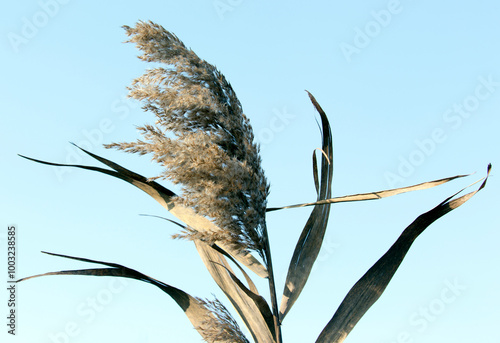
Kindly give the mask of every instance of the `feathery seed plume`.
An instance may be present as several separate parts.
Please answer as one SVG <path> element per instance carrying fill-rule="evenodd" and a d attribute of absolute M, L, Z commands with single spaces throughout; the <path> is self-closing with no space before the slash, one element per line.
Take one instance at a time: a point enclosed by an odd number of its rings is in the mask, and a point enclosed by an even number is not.
<path fill-rule="evenodd" d="M 145 125 L 139 128 L 144 139 L 133 142 L 108 144 L 106 148 L 116 148 L 130 153 L 151 154 L 153 160 L 165 168 L 161 174 L 153 178 L 167 179 L 182 186 L 182 194 L 176 198 L 175 202 L 191 207 L 199 214 L 210 218 L 221 230 L 212 240 L 220 240 L 222 235 L 224 243 L 241 250 L 253 250 L 263 256 L 263 232 L 265 228 L 265 210 L 269 186 L 262 170 L 258 144 L 254 143 L 252 128 L 231 86 L 216 68 L 200 58 L 174 35 L 159 25 L 149 22 L 138 22 L 136 27 L 124 27 L 129 38 L 142 52 L 139 58 L 148 62 L 160 63 L 165 66 L 152 69 L 133 81 L 129 96 L 144 103 L 143 108 L 157 116 L 154 125 Z M 196 231 L 187 231 L 182 235 L 186 238 L 197 239 Z"/>
<path fill-rule="evenodd" d="M 211 343 L 249 343 L 249 342 L 242 332 L 238 324 L 224 305 L 217 299 L 213 301 L 207 300 L 202 300 L 198 298 L 198 299 L 205 307 L 209 311 L 210 315 L 206 321 L 205 321 L 197 328 L 205 341 Z"/>

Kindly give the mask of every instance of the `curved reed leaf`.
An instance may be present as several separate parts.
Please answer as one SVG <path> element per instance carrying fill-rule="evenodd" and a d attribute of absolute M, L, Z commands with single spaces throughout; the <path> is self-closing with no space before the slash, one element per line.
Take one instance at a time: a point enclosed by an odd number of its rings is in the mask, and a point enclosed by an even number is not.
<path fill-rule="evenodd" d="M 280 320 L 281 322 L 299 296 L 306 283 L 315 261 L 321 248 L 328 221 L 330 209 L 330 205 L 315 206 L 301 234 L 290 263 L 280 308 Z M 322 126 L 322 145 L 321 180 L 319 185 L 318 200 L 326 199 L 331 197 L 331 186 L 333 171 L 333 151 L 331 131 L 329 123 L 325 113 L 312 95 L 308 91 L 308 94 L 313 104 L 320 115 Z M 317 170 L 313 168 L 315 174 Z"/>
<path fill-rule="evenodd" d="M 245 286 L 234 273 L 223 265 L 219 264 L 222 267 L 226 269 L 234 283 L 249 297 L 253 300 L 259 309 L 267 324 L 271 331 L 274 329 L 274 322 L 273 315 L 269 306 L 266 300 L 256 292 L 253 291 Z"/>
<path fill-rule="evenodd" d="M 351 289 L 348 293 L 332 318 L 323 330 L 315 343 L 340 343 L 344 341 L 347 336 L 361 318 L 368 310 L 379 298 L 396 272 L 415 239 L 432 223 L 449 212 L 455 209 L 463 204 L 484 187 L 491 169 L 491 163 L 487 171 L 487 176 L 478 182 L 483 181 L 478 189 L 457 198 L 453 199 L 456 196 L 465 189 L 465 188 L 451 196 L 429 211 L 420 215 L 407 227 L 396 241 L 390 248 L 365 274 Z"/>
<path fill-rule="evenodd" d="M 154 181 L 150 181 L 145 177 L 129 170 L 111 161 L 90 152 L 77 146 L 81 150 L 114 170 L 110 170 L 93 166 L 53 163 L 35 159 L 21 155 L 20 156 L 29 160 L 40 163 L 53 166 L 73 167 L 100 172 L 123 180 L 137 187 L 145 192 L 152 197 L 171 213 L 190 227 L 202 232 L 207 231 L 216 232 L 221 230 L 207 218 L 195 213 L 192 209 L 173 202 L 171 198 L 175 197 L 175 193 Z M 231 247 L 220 244 L 223 249 L 231 254 L 236 259 L 260 276 L 267 277 L 267 269 L 252 255 L 248 251 L 231 249 Z"/>
<path fill-rule="evenodd" d="M 50 255 L 72 259 L 80 261 L 105 265 L 111 268 L 98 268 L 52 272 L 32 276 L 17 280 L 19 282 L 38 277 L 53 275 L 75 275 L 102 276 L 121 277 L 133 279 L 146 282 L 156 286 L 169 295 L 182 309 L 194 327 L 200 334 L 206 342 L 214 342 L 223 343 L 230 342 L 249 343 L 233 319 L 229 316 L 229 312 L 218 302 L 216 311 L 205 301 L 201 299 L 194 297 L 183 291 L 150 277 L 135 270 L 118 264 L 76 257 L 58 254 L 43 252 Z M 214 334 L 214 327 L 217 327 L 217 333 Z"/>
<path fill-rule="evenodd" d="M 316 149 L 313 153 L 312 158 L 313 171 L 313 175 L 314 183 L 317 195 L 317 197 L 319 197 L 320 189 L 318 171 L 318 166 L 316 154 Z M 266 211 L 269 212 L 269 210 Z"/>
<path fill-rule="evenodd" d="M 258 295 L 258 291 L 255 285 L 249 276 L 246 272 L 237 262 L 231 255 L 226 252 L 221 248 L 215 244 L 212 244 L 211 247 L 215 250 L 223 255 L 236 265 L 245 278 L 248 284 L 248 289 L 249 287 L 250 291 L 256 295 Z M 144 215 L 142 216 L 146 216 L 158 218 L 168 221 L 184 229 L 188 228 L 184 225 L 164 217 L 152 215 Z"/>
<path fill-rule="evenodd" d="M 212 277 L 231 302 L 241 317 L 247 327 L 250 331 L 256 343 L 272 343 L 276 342 L 275 337 L 275 331 L 273 325 L 269 325 L 259 307 L 252 298 L 245 293 L 244 290 L 237 285 L 232 278 L 230 272 L 233 273 L 231 268 L 224 256 L 219 252 L 214 249 L 207 244 L 200 241 L 194 241 L 201 258 Z"/>
<path fill-rule="evenodd" d="M 270 212 L 285 209 L 305 207 L 310 206 L 322 205 L 345 202 L 349 202 L 371 200 L 376 200 L 412 191 L 422 190 L 438 186 L 458 178 L 469 176 L 468 174 L 464 175 L 459 175 L 422 183 L 410 186 L 399 188 L 367 193 L 362 193 L 353 195 L 349 195 L 316 201 L 316 202 L 305 203 L 292 205 L 279 207 L 270 207 L 265 211 Z"/>

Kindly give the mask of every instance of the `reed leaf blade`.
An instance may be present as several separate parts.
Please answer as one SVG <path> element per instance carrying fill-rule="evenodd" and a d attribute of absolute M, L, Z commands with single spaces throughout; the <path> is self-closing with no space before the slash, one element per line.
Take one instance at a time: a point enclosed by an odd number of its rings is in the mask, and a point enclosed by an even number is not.
<path fill-rule="evenodd" d="M 75 145 L 81 150 L 95 159 L 113 169 L 113 170 L 90 166 L 82 165 L 53 163 L 35 159 L 21 155 L 19 156 L 38 163 L 54 166 L 73 167 L 95 171 L 121 179 L 131 184 L 144 191 L 158 202 L 173 215 L 185 223 L 186 225 L 199 231 L 211 231 L 215 232 L 221 230 L 207 218 L 198 214 L 191 208 L 176 204 L 172 200 L 176 194 L 155 181 L 151 181 L 141 175 L 127 169 L 111 161 L 90 152 Z M 243 250 L 236 250 L 223 244 L 219 244 L 223 249 L 229 253 L 236 259 L 251 270 L 261 277 L 265 278 L 268 274 L 266 269 L 250 252 Z"/>
<path fill-rule="evenodd" d="M 340 343 L 344 341 L 347 336 L 362 317 L 375 302 L 379 299 L 402 262 L 414 241 L 425 229 L 435 221 L 446 214 L 462 205 L 467 201 L 486 185 L 487 178 L 491 169 L 491 165 L 489 165 L 486 177 L 482 181 L 480 187 L 476 190 L 454 199 L 462 190 L 449 197 L 428 212 L 422 214 L 418 217 L 407 227 L 396 241 L 389 249 L 360 279 L 351 289 L 346 296 L 332 318 L 323 330 L 316 341 L 316 343 Z"/>
<path fill-rule="evenodd" d="M 280 321 L 282 321 L 299 296 L 307 281 L 322 244 L 328 221 L 330 209 L 330 204 L 315 206 L 302 232 L 292 257 L 288 271 L 280 307 Z M 331 197 L 331 187 L 333 172 L 333 148 L 331 130 L 328 120 L 325 113 L 312 95 L 308 91 L 308 94 L 314 106 L 319 113 L 321 118 L 322 146 L 321 172 L 319 186 L 317 172 L 316 159 L 313 160 L 313 173 L 319 200 L 326 199 Z"/>
<path fill-rule="evenodd" d="M 456 175 L 456 176 L 444 178 L 436 180 L 421 183 L 410 186 L 373 192 L 357 194 L 331 198 L 308 203 L 297 204 L 279 207 L 270 207 L 265 211 L 270 212 L 285 209 L 305 207 L 310 206 L 322 205 L 345 202 L 350 202 L 372 200 L 376 200 L 412 191 L 423 190 L 438 186 L 453 180 L 468 176 L 470 175 Z"/>
<path fill-rule="evenodd" d="M 198 252 L 207 269 L 216 283 L 229 299 L 251 333 L 256 343 L 275 343 L 275 334 L 273 326 L 266 319 L 266 314 L 261 312 L 261 310 L 254 300 L 245 293 L 234 281 L 230 273 L 233 273 L 231 267 L 228 263 L 223 254 L 214 249 L 210 246 L 200 241 L 195 241 Z"/>
<path fill-rule="evenodd" d="M 139 280 L 153 285 L 159 288 L 166 293 L 179 305 L 194 327 L 200 334 L 206 342 L 211 342 L 226 343 L 230 339 L 235 342 L 244 343 L 249 343 L 239 328 L 231 318 L 226 318 L 221 322 L 220 317 L 216 312 L 211 310 L 206 301 L 196 298 L 181 290 L 150 277 L 135 270 L 118 264 L 52 253 L 46 253 L 50 255 L 72 259 L 80 261 L 105 265 L 110 268 L 95 268 L 75 270 L 68 270 L 56 272 L 51 272 L 28 277 L 18 280 L 19 282 L 38 277 L 53 275 L 75 275 L 100 276 L 121 277 Z M 223 334 L 213 335 L 213 329 L 214 324 L 222 328 Z"/>

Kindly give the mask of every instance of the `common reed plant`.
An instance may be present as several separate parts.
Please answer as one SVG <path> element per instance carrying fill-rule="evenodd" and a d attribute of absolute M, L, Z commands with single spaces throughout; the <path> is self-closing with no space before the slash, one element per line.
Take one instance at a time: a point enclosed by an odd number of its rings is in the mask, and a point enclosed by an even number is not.
<path fill-rule="evenodd" d="M 111 143 L 104 147 L 147 156 L 163 167 L 161 174 L 149 178 L 133 172 L 109 160 L 83 149 L 89 156 L 104 164 L 107 168 L 82 165 L 59 164 L 27 158 L 46 165 L 74 167 L 103 173 L 123 180 L 146 192 L 180 221 L 167 220 L 181 227 L 174 237 L 191 240 L 215 282 L 227 297 L 255 343 L 282 343 L 281 325 L 305 286 L 322 244 L 329 217 L 330 208 L 334 203 L 380 199 L 406 192 L 427 189 L 466 176 L 459 175 L 401 188 L 332 198 L 333 155 L 331 130 L 327 116 L 314 97 L 308 92 L 310 100 L 319 114 L 322 139 L 321 152 L 313 154 L 313 175 L 318 198 L 314 202 L 275 208 L 268 208 L 269 184 L 265 176 L 251 126 L 230 84 L 214 66 L 201 59 L 174 35 L 155 23 L 140 21 L 133 27 L 124 26 L 128 38 L 141 52 L 140 59 L 158 65 L 133 81 L 129 96 L 142 102 L 144 111 L 154 114 L 156 121 L 138 128 L 143 138 L 130 142 Z M 342 343 L 359 320 L 384 291 L 414 241 L 431 223 L 464 203 L 485 186 L 491 165 L 476 189 L 464 195 L 454 194 L 414 220 L 389 249 L 354 285 L 317 338 L 316 343 Z M 218 300 L 201 299 L 137 271 L 118 264 L 84 258 L 48 253 L 52 255 L 103 265 L 99 268 L 53 272 L 25 278 L 18 281 L 45 275 L 87 275 L 131 278 L 155 285 L 173 298 L 206 342 L 250 342 L 228 309 Z M 265 212 L 312 205 L 312 211 L 295 247 L 279 305 Z M 266 278 L 269 288 L 262 296 L 252 280 L 256 277 Z M 177 194 L 160 184 L 161 179 L 180 186 L 181 192 Z"/>

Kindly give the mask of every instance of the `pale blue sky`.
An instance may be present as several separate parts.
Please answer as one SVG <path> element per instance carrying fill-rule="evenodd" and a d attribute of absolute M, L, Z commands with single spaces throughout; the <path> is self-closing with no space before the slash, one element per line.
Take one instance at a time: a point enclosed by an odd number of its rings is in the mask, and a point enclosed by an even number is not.
<path fill-rule="evenodd" d="M 488 186 L 468 203 L 435 223 L 417 240 L 387 290 L 346 339 L 348 343 L 374 342 L 379 343 L 496 342 L 500 303 L 498 267 L 499 216 L 497 194 L 499 189 L 495 166 L 499 166 L 500 50 L 500 8 L 495 1 L 283 1 L 212 0 L 119 2 L 43 0 L 4 3 L 0 14 L 1 74 L 0 96 L 1 134 L 1 243 L 4 250 L 7 226 L 14 223 L 19 229 L 19 276 L 91 266 L 41 254 L 41 250 L 119 263 L 178 287 L 195 296 L 211 297 L 212 292 L 229 305 L 206 271 L 191 243 L 169 240 L 177 227 L 139 214 L 169 215 L 154 200 L 126 183 L 84 170 L 60 170 L 23 160 L 16 153 L 55 162 L 98 163 L 77 153 L 68 142 L 72 141 L 144 175 L 153 176 L 159 170 L 145 158 L 102 149 L 101 143 L 137 139 L 135 127 L 151 120 L 136 103 L 126 100 L 126 86 L 146 68 L 132 45 L 122 43 L 126 38 L 121 25 L 133 25 L 138 20 L 153 20 L 173 32 L 202 58 L 217 66 L 232 84 L 261 144 L 264 167 L 271 184 L 270 207 L 310 201 L 315 199 L 311 168 L 311 154 L 320 144 L 315 112 L 304 90 L 312 92 L 329 116 L 334 136 L 334 192 L 336 196 L 403 186 L 459 174 L 478 172 L 473 176 L 434 189 L 373 202 L 334 205 L 324 247 L 305 290 L 283 323 L 284 342 L 291 343 L 314 342 L 351 286 L 377 260 L 415 217 L 484 175 L 489 161 L 494 167 Z M 18 285 L 19 308 L 18 335 L 14 339 L 2 328 L 2 342 L 65 342 L 64 335 L 76 333 L 67 342 L 200 342 L 200 337 L 171 298 L 153 286 L 129 280 L 122 284 L 107 278 L 57 277 L 37 279 Z M 268 219 L 279 294 L 282 290 L 288 263 L 310 208 L 270 213 Z M 0 315 L 7 315 L 6 301 L 1 302 Z M 266 295 L 267 285 L 259 281 L 261 292 Z M 97 298 L 94 310 L 88 301 Z"/>

